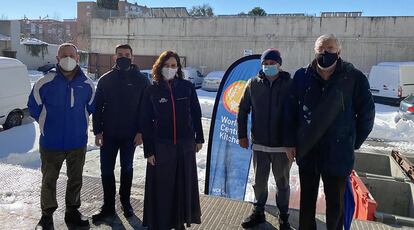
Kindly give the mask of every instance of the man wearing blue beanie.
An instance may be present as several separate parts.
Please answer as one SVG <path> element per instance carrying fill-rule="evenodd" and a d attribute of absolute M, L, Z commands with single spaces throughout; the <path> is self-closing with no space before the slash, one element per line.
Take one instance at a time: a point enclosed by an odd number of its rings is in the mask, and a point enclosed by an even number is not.
<path fill-rule="evenodd" d="M 243 148 L 249 148 L 249 140 L 247 136 L 248 113 L 252 112 L 251 129 L 251 140 L 253 152 L 253 163 L 255 174 L 255 181 L 253 187 L 256 200 L 252 214 L 243 221 L 242 228 L 251 228 L 265 222 L 264 208 L 268 197 L 268 180 L 271 168 L 277 185 L 276 201 L 279 212 L 279 229 L 285 230 L 291 228 L 288 220 L 289 214 L 289 206 L 290 188 L 289 184 L 290 170 L 294 156 L 284 148 L 284 138 L 289 130 L 283 128 L 283 114 L 285 101 L 287 101 L 288 94 L 291 83 L 290 74 L 282 70 L 281 71 L 282 59 L 279 51 L 275 49 L 268 49 L 261 55 L 261 60 L 262 68 L 257 75 L 248 81 L 244 94 L 240 102 L 237 120 L 238 124 L 238 131 L 239 145 Z"/>

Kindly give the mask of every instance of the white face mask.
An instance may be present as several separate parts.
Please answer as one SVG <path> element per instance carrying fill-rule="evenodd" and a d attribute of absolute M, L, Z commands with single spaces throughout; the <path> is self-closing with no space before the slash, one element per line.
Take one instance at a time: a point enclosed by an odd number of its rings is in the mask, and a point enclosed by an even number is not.
<path fill-rule="evenodd" d="M 72 59 L 74 58 L 68 57 L 67 57 L 60 59 L 59 64 L 59 66 L 65 71 L 70 72 L 74 70 L 77 64 L 76 60 Z"/>
<path fill-rule="evenodd" d="M 162 74 L 165 80 L 170 80 L 174 78 L 178 70 L 178 68 L 168 68 L 164 67 L 163 69 L 162 67 Z"/>

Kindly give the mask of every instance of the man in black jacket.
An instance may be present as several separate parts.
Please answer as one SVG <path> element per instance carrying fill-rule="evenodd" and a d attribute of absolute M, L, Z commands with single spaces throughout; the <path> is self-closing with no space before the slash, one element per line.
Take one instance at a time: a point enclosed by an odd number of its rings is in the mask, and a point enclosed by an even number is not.
<path fill-rule="evenodd" d="M 116 65 L 99 80 L 96 92 L 96 111 L 93 115 L 93 126 L 96 145 L 100 147 L 101 174 L 104 196 L 104 203 L 100 212 L 91 218 L 95 224 L 105 221 L 112 221 L 115 216 L 115 193 L 116 193 L 114 170 L 118 149 L 120 152 L 121 175 L 119 192 L 123 210 L 126 217 L 131 217 L 134 213 L 130 201 L 130 196 L 133 174 L 133 160 L 135 147 L 142 144 L 140 125 L 140 113 L 141 103 L 144 91 L 149 84 L 148 79 L 142 75 L 137 67 L 131 63 L 133 60 L 132 49 L 128 44 L 116 46 L 114 58 Z"/>
<path fill-rule="evenodd" d="M 239 143 L 242 148 L 249 148 L 249 142 L 247 136 L 247 130 L 248 114 L 252 111 L 251 128 L 251 136 L 253 151 L 253 164 L 255 171 L 255 182 L 253 186 L 256 200 L 253 212 L 250 216 L 246 218 L 242 224 L 242 228 L 251 228 L 265 221 L 264 208 L 267 200 L 268 192 L 268 180 L 271 167 L 277 186 L 276 201 L 279 212 L 279 229 L 290 229 L 290 225 L 288 221 L 289 213 L 288 214 L 290 191 L 289 180 L 291 164 L 293 160 L 293 156 L 287 154 L 284 150 L 284 133 L 289 130 L 283 130 L 283 109 L 285 102 L 288 97 L 288 92 L 291 82 L 290 74 L 281 70 L 282 59 L 279 52 L 274 49 L 268 49 L 261 56 L 262 69 L 257 76 L 248 81 L 244 94 L 240 102 L 237 121 L 238 121 L 238 133 Z"/>
<path fill-rule="evenodd" d="M 368 81 L 364 74 L 349 63 L 340 58 L 340 44 L 337 38 L 332 34 L 326 34 L 321 36 L 316 40 L 314 48 L 316 58 L 306 67 L 299 69 L 294 76 L 285 118 L 285 125 L 293 131 L 287 137 L 286 146 L 293 147 L 288 149 L 296 158 L 299 168 L 300 184 L 301 188 L 299 230 L 316 229 L 315 213 L 320 177 L 323 181 L 326 204 L 326 229 L 343 229 L 344 205 L 344 196 L 346 181 L 353 168 L 354 160 L 354 149 L 358 149 L 365 140 L 373 127 L 375 114 L 375 109 Z"/>

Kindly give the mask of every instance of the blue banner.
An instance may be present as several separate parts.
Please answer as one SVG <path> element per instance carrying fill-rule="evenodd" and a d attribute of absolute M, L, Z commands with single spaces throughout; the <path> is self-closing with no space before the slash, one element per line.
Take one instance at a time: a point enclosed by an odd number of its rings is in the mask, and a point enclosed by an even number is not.
<path fill-rule="evenodd" d="M 239 59 L 228 68 L 221 82 L 219 90 L 217 94 L 211 121 L 208 149 L 205 189 L 205 193 L 209 195 L 218 196 L 234 199 L 244 200 L 251 158 L 251 150 L 242 148 L 238 145 L 237 124 L 237 115 L 239 103 L 243 94 L 248 80 L 257 75 L 261 67 L 260 59 L 260 55 L 251 55 Z M 249 118 L 248 130 L 250 131 L 250 116 Z"/>

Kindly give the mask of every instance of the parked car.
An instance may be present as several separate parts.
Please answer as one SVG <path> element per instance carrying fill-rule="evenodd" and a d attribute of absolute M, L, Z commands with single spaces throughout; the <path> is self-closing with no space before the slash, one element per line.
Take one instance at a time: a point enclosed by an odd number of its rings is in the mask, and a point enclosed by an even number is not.
<path fill-rule="evenodd" d="M 402 99 L 403 99 L 414 92 L 414 62 L 383 62 L 376 65 L 372 66 L 369 76 L 370 89 L 375 101 L 380 102 L 385 104 L 398 105 Z"/>
<path fill-rule="evenodd" d="M 414 122 L 414 94 L 412 94 L 408 96 L 401 101 L 400 104 L 397 116 L 396 115 L 395 119 L 396 124 L 400 119 L 407 120 L 413 120 Z"/>
<path fill-rule="evenodd" d="M 42 72 L 45 73 L 49 72 L 51 69 L 56 67 L 56 65 L 54 64 L 49 63 L 47 64 L 46 64 L 38 68 L 37 70 Z"/>
<path fill-rule="evenodd" d="M 184 79 L 188 80 L 188 81 L 192 82 L 195 88 L 201 88 L 202 86 L 203 81 L 204 77 L 200 72 L 200 71 L 195 68 L 190 67 L 189 67 L 182 68 L 182 70 L 184 75 Z"/>
<path fill-rule="evenodd" d="M 151 84 L 152 84 L 153 81 L 152 76 L 152 70 L 140 70 L 141 73 L 146 77 L 147 77 Z"/>
<path fill-rule="evenodd" d="M 2 125 L 5 130 L 22 124 L 22 120 L 27 112 L 27 101 L 31 90 L 30 81 L 28 74 L 27 67 L 23 63 L 16 59 L 3 57 L 0 57 L 0 125 Z"/>
<path fill-rule="evenodd" d="M 225 73 L 225 71 L 215 71 L 211 72 L 205 77 L 202 85 L 202 89 L 208 91 L 214 91 L 214 92 L 218 91 L 221 81 Z"/>

